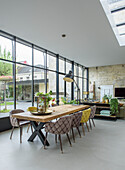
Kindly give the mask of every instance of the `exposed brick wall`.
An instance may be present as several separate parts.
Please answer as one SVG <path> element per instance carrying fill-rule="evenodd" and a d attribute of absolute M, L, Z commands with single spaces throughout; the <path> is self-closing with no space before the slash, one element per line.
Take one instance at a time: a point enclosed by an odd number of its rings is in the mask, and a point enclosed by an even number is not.
<path fill-rule="evenodd" d="M 100 90 L 97 88 L 101 85 L 113 85 L 114 89 L 116 87 L 125 87 L 125 64 L 121 64 L 123 65 L 115 65 L 109 66 L 93 67 L 89 68 L 89 78 L 92 84 L 95 80 L 95 87 L 96 99 L 99 99 L 100 94 Z"/>

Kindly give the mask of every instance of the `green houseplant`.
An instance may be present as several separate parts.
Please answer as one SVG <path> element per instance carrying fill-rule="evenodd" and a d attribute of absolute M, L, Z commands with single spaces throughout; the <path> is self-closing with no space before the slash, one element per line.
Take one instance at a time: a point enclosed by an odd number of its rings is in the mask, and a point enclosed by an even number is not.
<path fill-rule="evenodd" d="M 77 104 L 77 101 L 75 100 L 67 100 L 67 98 L 65 97 L 61 97 L 61 99 L 64 105 L 65 104 Z"/>
<path fill-rule="evenodd" d="M 106 93 L 103 97 L 103 102 L 107 103 L 108 104 L 110 99 L 112 98 L 112 95 L 106 95 Z"/>
<path fill-rule="evenodd" d="M 46 98 L 46 105 L 48 108 L 49 102 L 50 101 L 54 99 L 51 97 L 52 93 L 52 91 L 48 92 L 50 93 L 45 93 L 45 94 L 42 92 L 37 92 L 36 95 L 37 96 L 39 97 L 39 107 L 41 104 L 41 107 L 44 103 L 44 99 Z"/>
<path fill-rule="evenodd" d="M 111 114 L 115 114 L 118 113 L 118 99 L 116 98 L 112 98 L 110 101 L 110 106 Z"/>

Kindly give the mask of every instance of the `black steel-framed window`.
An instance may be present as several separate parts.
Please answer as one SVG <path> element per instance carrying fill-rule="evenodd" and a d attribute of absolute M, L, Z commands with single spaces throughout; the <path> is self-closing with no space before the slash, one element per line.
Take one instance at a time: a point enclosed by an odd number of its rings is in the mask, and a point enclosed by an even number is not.
<path fill-rule="evenodd" d="M 18 85 L 18 90 L 21 91 L 22 89 L 20 88 L 25 88 L 23 90 L 26 88 L 22 87 L 21 86 L 21 83 L 24 85 L 25 73 L 26 72 L 30 74 L 26 76 L 30 78 L 27 79 L 29 80 L 25 80 L 26 85 L 28 88 L 28 82 L 31 86 L 31 97 L 30 99 L 32 103 L 33 106 L 34 104 L 34 96 L 38 85 L 41 83 L 45 84 L 45 92 L 47 92 L 49 80 L 48 76 L 49 72 L 53 72 L 53 74 L 56 74 L 56 80 L 55 78 L 56 84 L 56 92 L 55 90 L 57 100 L 57 104 L 59 104 L 59 95 L 62 94 L 65 98 L 67 95 L 68 90 L 65 80 L 63 83 L 64 88 L 63 90 L 65 91 L 60 91 L 59 82 L 61 76 L 61 80 L 69 70 L 72 70 L 74 75 L 74 66 L 77 65 L 77 69 L 82 68 L 84 73 L 85 67 L 80 64 L 65 58 L 65 57 L 59 55 L 52 52 L 48 50 L 31 43 L 7 33 L 2 31 L 0 31 L 0 36 L 4 37 L 11 40 L 12 42 L 12 53 L 13 59 L 11 60 L 4 59 L 0 58 L 0 62 L 2 61 L 6 61 L 13 64 L 13 71 L 14 99 L 14 108 L 16 108 L 17 91 L 17 87 Z M 28 62 L 24 62 L 20 60 L 19 61 L 18 49 L 18 45 L 28 49 L 30 50 L 30 57 L 28 57 L 29 61 Z M 79 76 L 79 72 L 76 73 L 78 74 L 73 76 L 76 77 L 77 82 L 79 85 L 79 79 L 82 80 L 82 88 L 80 89 L 83 93 L 84 81 L 84 74 L 80 75 Z M 51 56 L 56 62 L 54 65 L 54 69 L 47 64 L 48 62 L 46 61 L 50 58 L 47 56 Z M 74 97 L 74 82 L 69 85 L 72 89 L 69 89 L 70 97 L 73 101 Z M 19 85 L 19 83 L 17 84 L 16 77 L 17 66 L 21 66 L 19 68 L 23 70 L 18 70 L 20 74 L 20 79 L 19 79 L 21 82 Z M 38 55 L 42 54 L 41 57 L 40 64 L 41 65 L 37 64 L 36 57 L 36 51 L 40 51 Z M 39 76 L 35 74 L 36 72 L 42 74 L 43 74 L 44 78 L 38 78 Z M 64 66 L 61 71 L 61 67 L 59 67 L 60 63 L 58 62 L 63 61 Z M 23 58 L 23 53 L 22 52 L 19 56 Z M 86 82 L 89 80 L 86 76 Z M 27 58 L 27 54 L 25 54 L 25 58 Z M 83 94 L 82 92 L 81 98 L 83 98 Z M 27 96 L 30 94 L 29 93 L 25 95 Z M 23 98 L 21 95 L 19 98 Z M 28 97 L 25 99 L 28 101 Z M 23 77 L 22 81 L 21 77 Z M 87 89 L 88 87 L 88 83 L 87 85 Z M 23 68 L 26 67 L 25 69 Z M 18 77 L 19 78 L 19 74 Z"/>

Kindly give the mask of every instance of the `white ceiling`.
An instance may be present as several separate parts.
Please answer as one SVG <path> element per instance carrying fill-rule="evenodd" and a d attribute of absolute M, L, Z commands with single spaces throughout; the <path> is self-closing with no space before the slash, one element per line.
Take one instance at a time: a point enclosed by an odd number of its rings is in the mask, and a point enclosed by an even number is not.
<path fill-rule="evenodd" d="M 99 0 L 0 0 L 0 29 L 7 32 L 17 36 L 47 49 L 86 66 L 90 67 L 95 66 L 99 66 L 119 64 L 125 64 L 125 47 L 120 47 L 118 43 L 107 19 L 101 5 Z M 66 38 L 62 38 L 61 36 L 63 33 L 67 35 Z"/>

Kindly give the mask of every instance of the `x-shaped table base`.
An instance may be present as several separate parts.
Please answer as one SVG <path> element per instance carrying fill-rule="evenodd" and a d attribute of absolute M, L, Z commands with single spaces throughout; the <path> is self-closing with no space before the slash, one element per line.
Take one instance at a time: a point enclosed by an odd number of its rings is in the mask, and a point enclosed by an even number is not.
<path fill-rule="evenodd" d="M 34 127 L 34 131 L 28 140 L 28 141 L 33 142 L 34 138 L 38 135 L 40 139 L 44 146 L 45 137 L 41 130 L 41 128 L 42 130 L 45 123 L 41 122 L 38 124 L 37 122 L 33 121 L 31 121 L 31 125 Z M 46 140 L 46 145 L 49 146 L 49 142 L 47 141 Z"/>

